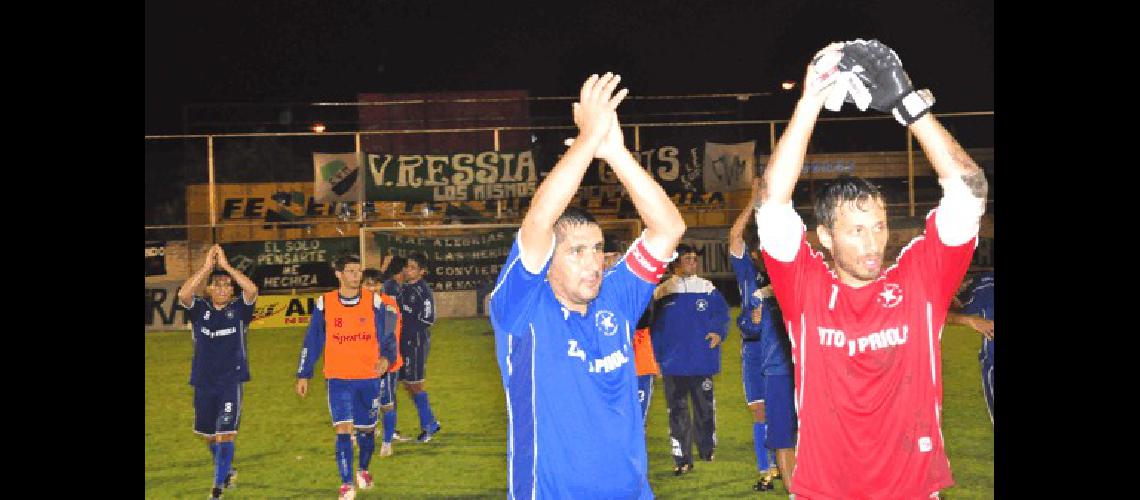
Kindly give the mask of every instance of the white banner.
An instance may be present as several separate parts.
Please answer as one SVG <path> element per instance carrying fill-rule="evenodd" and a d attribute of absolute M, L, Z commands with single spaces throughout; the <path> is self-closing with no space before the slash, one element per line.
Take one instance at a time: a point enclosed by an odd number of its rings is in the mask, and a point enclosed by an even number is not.
<path fill-rule="evenodd" d="M 749 141 L 735 144 L 723 144 L 706 142 L 703 167 L 704 192 L 719 192 L 751 189 L 751 185 L 755 164 L 755 141 Z"/>
<path fill-rule="evenodd" d="M 319 203 L 327 203 L 360 201 L 360 171 L 358 158 L 355 153 L 339 153 L 335 154 L 321 153 L 313 153 L 314 169 L 314 200 Z"/>

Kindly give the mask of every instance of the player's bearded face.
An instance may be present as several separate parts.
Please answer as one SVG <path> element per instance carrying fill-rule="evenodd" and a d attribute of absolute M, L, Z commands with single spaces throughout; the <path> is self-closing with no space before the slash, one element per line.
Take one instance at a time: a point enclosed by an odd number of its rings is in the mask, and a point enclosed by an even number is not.
<path fill-rule="evenodd" d="M 846 202 L 838 205 L 834 226 L 830 231 L 821 225 L 818 232 L 821 244 L 831 252 L 840 281 L 850 286 L 861 287 L 877 279 L 883 270 L 883 261 L 889 236 L 885 207 L 880 197 L 859 202 Z"/>
<path fill-rule="evenodd" d="M 559 300 L 577 305 L 585 305 L 599 294 L 604 266 L 604 237 L 600 228 L 595 224 L 578 224 L 561 228 L 558 238 L 549 272 L 549 279 L 555 295 Z"/>

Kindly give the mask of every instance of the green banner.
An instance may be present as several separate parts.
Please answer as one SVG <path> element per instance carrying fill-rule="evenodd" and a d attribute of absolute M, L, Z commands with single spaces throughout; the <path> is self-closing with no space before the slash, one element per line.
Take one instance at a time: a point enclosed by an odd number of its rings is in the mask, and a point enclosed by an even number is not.
<path fill-rule="evenodd" d="M 261 292 L 277 291 L 302 288 L 336 288 L 338 283 L 331 265 L 336 256 L 346 253 L 359 254 L 359 239 L 350 237 L 340 238 L 324 238 L 227 243 L 222 246 L 230 263 L 252 279 Z"/>
<path fill-rule="evenodd" d="M 512 247 L 517 229 L 498 229 L 475 234 L 470 233 L 458 236 L 419 237 L 398 235 L 387 232 L 378 232 L 374 234 L 380 253 L 405 257 L 414 252 L 424 253 L 428 261 L 428 273 L 424 279 L 432 285 L 434 291 L 474 290 L 492 286 Z"/>
<path fill-rule="evenodd" d="M 532 196 L 538 183 L 538 168 L 533 151 L 501 152 L 462 153 L 446 155 L 420 154 L 366 154 L 366 199 L 370 201 L 415 201 L 419 202 L 474 201 L 514 198 L 528 198 Z"/>

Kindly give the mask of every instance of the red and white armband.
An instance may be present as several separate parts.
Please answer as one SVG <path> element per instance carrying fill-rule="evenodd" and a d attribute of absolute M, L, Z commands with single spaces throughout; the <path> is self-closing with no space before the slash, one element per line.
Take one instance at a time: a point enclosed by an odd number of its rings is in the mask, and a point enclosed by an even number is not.
<path fill-rule="evenodd" d="M 667 259 L 662 260 L 655 257 L 645 244 L 643 235 L 638 237 L 627 252 L 624 259 L 629 269 L 637 276 L 649 283 L 655 284 L 659 282 L 667 269 L 668 264 L 677 258 L 676 251 Z"/>

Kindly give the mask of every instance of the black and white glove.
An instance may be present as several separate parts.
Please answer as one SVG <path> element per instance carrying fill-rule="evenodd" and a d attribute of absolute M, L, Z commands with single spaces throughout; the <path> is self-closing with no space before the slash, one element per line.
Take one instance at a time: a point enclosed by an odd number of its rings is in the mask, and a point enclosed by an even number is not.
<path fill-rule="evenodd" d="M 904 126 L 909 126 L 927 113 L 935 101 L 933 95 L 926 89 L 915 91 L 909 77 L 903 68 L 901 61 L 895 52 L 889 47 L 874 39 L 869 41 L 858 39 L 847 43 L 843 47 L 844 57 L 837 63 L 840 70 L 849 72 L 857 78 L 871 95 L 870 107 L 879 111 L 890 113 Z M 849 95 L 846 102 L 855 102 Z"/>

